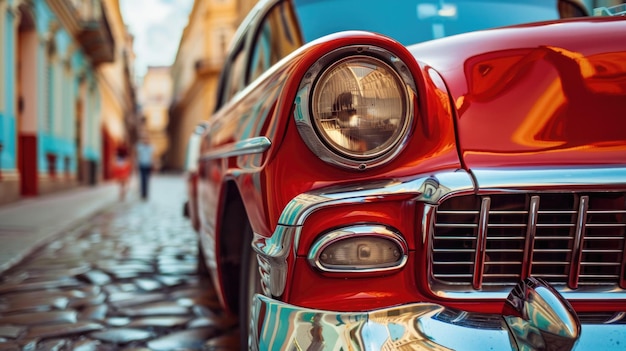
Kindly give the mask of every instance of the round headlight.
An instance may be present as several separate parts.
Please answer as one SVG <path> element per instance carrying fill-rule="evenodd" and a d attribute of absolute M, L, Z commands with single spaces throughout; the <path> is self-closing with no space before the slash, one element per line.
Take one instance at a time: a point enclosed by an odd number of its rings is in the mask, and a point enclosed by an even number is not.
<path fill-rule="evenodd" d="M 408 97 L 402 79 L 393 68 L 380 59 L 369 56 L 359 55 L 347 57 L 332 64 L 320 75 L 313 89 L 311 108 L 313 124 L 322 141 L 332 150 L 348 158 L 359 160 L 368 160 L 376 158 L 394 148 L 405 134 L 409 124 Z"/>

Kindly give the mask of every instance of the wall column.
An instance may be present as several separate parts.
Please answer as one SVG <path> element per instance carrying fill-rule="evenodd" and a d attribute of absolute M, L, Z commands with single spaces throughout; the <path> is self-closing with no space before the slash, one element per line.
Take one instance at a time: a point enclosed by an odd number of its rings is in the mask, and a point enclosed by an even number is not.
<path fill-rule="evenodd" d="M 4 145 L 6 139 L 7 127 L 7 121 L 5 121 L 6 109 L 5 101 L 7 92 L 6 83 L 6 79 L 0 79 L 0 181 L 2 181 L 3 175 L 3 167 L 7 167 L 7 162 L 4 155 L 6 151 Z M 5 37 L 8 33 L 6 21 L 7 11 L 7 4 L 6 0 L 0 0 L 0 51 L 6 53 L 9 51 L 6 45 L 6 41 Z M 4 55 L 0 55 L 0 77 L 6 77 L 8 68 L 6 66 Z"/>
<path fill-rule="evenodd" d="M 6 21 L 7 12 L 8 8 L 6 0 L 0 0 L 0 47 L 1 51 L 5 53 L 9 52 L 6 46 L 6 41 L 5 37 L 8 33 Z M 6 87 L 6 79 L 0 79 L 0 115 L 5 111 Z M 0 55 L 0 76 L 5 77 L 7 68 L 5 65 L 5 60 L 4 55 Z M 0 141 L 2 137 L 0 134 Z"/>
<path fill-rule="evenodd" d="M 20 1 L 14 1 L 0 0 L 0 49 L 3 53 L 0 57 L 0 143 L 2 148 L 0 152 L 0 203 L 5 203 L 17 200 L 20 196 L 20 175 L 17 170 L 17 159 L 18 151 L 17 147 L 16 106 L 16 65 L 17 61 L 16 54 L 16 35 L 20 19 L 20 12 L 18 8 Z"/>
<path fill-rule="evenodd" d="M 16 63 L 16 108 L 16 113 L 18 144 L 18 167 L 20 174 L 22 195 L 31 196 L 38 194 L 38 164 L 37 159 L 38 139 L 37 135 L 38 117 L 38 63 L 37 65 L 39 41 L 35 23 L 34 10 L 25 6 L 19 8 L 20 18 L 19 23 L 16 27 L 17 31 L 16 56 L 18 59 Z"/>

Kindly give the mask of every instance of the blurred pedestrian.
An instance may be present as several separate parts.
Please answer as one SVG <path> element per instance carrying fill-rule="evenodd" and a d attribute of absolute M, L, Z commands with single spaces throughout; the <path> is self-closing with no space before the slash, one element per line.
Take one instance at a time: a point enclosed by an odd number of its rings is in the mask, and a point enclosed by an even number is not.
<path fill-rule="evenodd" d="M 153 154 L 154 150 L 152 145 L 151 145 L 147 136 L 142 136 L 136 146 L 136 157 L 139 170 L 141 195 L 142 199 L 145 200 L 148 198 L 149 188 L 149 180 L 153 165 Z"/>
<path fill-rule="evenodd" d="M 132 170 L 128 149 L 125 144 L 122 144 L 117 147 L 116 152 L 116 156 L 114 165 L 113 169 L 114 177 L 120 185 L 120 200 L 124 201 L 127 190 L 129 178 Z"/>

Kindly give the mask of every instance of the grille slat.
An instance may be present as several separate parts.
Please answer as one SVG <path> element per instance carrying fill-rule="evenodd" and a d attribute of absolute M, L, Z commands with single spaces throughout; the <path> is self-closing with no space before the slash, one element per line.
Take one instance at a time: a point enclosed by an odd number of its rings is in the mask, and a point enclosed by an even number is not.
<path fill-rule="evenodd" d="M 485 277 L 490 278 L 514 278 L 518 279 L 519 277 L 519 275 L 509 274 L 485 274 Z"/>
<path fill-rule="evenodd" d="M 435 264 L 446 265 L 466 264 L 473 264 L 473 262 L 461 261 L 451 262 L 441 261 L 439 262 L 434 262 Z"/>
<path fill-rule="evenodd" d="M 587 276 L 581 275 L 581 277 L 594 278 L 601 278 L 612 279 L 616 279 L 620 276 L 616 275 L 603 275 Z"/>
<path fill-rule="evenodd" d="M 536 261 L 532 263 L 534 264 L 532 265 L 568 265 L 571 263 L 568 261 L 552 261 L 548 262 L 542 261 Z"/>
<path fill-rule="evenodd" d="M 436 224 L 436 227 L 445 228 L 468 228 L 473 229 L 471 228 L 475 228 L 478 226 L 475 224 L 471 224 L 457 223 L 454 223 L 450 224 Z"/>
<path fill-rule="evenodd" d="M 553 284 L 574 289 L 586 286 L 600 286 L 626 288 L 626 258 L 624 254 L 626 239 L 626 194 L 622 192 L 562 193 L 500 193 L 487 196 L 469 195 L 451 197 L 438 206 L 431 234 L 431 263 L 433 280 L 439 287 L 449 285 L 459 292 L 459 286 L 464 286 L 469 290 L 481 290 L 483 285 L 491 287 L 516 285 L 519 280 L 528 276 L 540 277 Z"/>
<path fill-rule="evenodd" d="M 449 237 L 437 237 L 434 239 L 441 240 L 459 240 L 472 239 L 476 239 L 476 237 L 468 236 L 451 236 Z"/>
<path fill-rule="evenodd" d="M 570 240 L 574 239 L 572 237 L 556 236 L 545 235 L 545 236 L 538 237 L 535 239 L 540 240 Z"/>
<path fill-rule="evenodd" d="M 501 265 L 518 265 L 522 262 L 520 261 L 512 261 L 510 262 L 499 262 L 496 264 Z M 490 263 L 488 262 L 484 265 L 493 265 L 493 263 Z"/>
<path fill-rule="evenodd" d="M 621 250 L 583 250 L 583 253 L 621 253 Z"/>
<path fill-rule="evenodd" d="M 526 226 L 526 224 L 490 224 L 489 223 L 488 228 L 525 228 Z"/>
<path fill-rule="evenodd" d="M 521 250 L 503 249 L 499 250 L 486 250 L 487 253 L 522 253 L 525 251 Z M 497 261 L 500 262 L 502 261 Z"/>

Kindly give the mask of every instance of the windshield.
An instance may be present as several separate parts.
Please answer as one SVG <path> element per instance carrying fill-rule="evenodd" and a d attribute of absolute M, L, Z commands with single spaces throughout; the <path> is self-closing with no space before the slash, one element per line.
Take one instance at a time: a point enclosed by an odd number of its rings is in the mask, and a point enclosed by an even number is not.
<path fill-rule="evenodd" d="M 334 32 L 349 30 L 365 30 L 387 35 L 407 45 L 452 35 L 478 30 L 517 24 L 556 19 L 560 18 L 558 0 L 520 0 L 516 1 L 488 0 L 295 0 L 296 10 L 302 29 L 302 34 L 306 42 Z M 575 7 L 565 2 L 560 4 L 562 12 L 577 14 L 577 9 L 564 9 L 564 6 Z"/>

